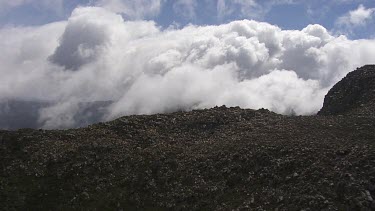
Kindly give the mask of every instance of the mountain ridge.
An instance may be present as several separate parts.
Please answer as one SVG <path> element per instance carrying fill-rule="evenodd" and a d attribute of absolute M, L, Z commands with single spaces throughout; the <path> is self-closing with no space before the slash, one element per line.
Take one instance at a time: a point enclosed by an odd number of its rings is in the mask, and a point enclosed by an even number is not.
<path fill-rule="evenodd" d="M 349 73 L 330 90 L 327 94 L 325 98 L 323 107 L 318 113 L 318 115 L 339 115 L 337 114 L 346 115 L 375 115 L 375 65 L 366 65 L 359 68 L 355 71 Z"/>

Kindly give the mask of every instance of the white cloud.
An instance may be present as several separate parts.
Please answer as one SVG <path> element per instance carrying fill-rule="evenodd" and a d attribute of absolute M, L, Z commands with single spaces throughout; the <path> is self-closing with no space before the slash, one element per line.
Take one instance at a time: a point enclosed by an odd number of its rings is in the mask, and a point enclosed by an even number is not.
<path fill-rule="evenodd" d="M 221 20 L 231 15 L 236 12 L 240 13 L 236 15 L 249 18 L 250 17 L 254 18 L 260 16 L 261 16 L 260 12 L 263 12 L 260 9 L 260 5 L 255 1 L 257 0 L 232 0 L 234 1 L 226 0 L 218 0 L 217 5 L 217 15 L 219 20 Z"/>
<path fill-rule="evenodd" d="M 168 29 L 163 31 L 151 21 L 124 21 L 121 16 L 104 9 L 95 7 L 83 7 L 74 10 L 68 21 L 49 24 L 44 26 L 9 28 L 0 29 L 0 47 L 3 51 L 0 55 L 0 100 L 15 99 L 53 102 L 50 107 L 40 110 L 40 120 L 48 128 L 70 127 L 76 125 L 74 116 L 80 109 L 80 102 L 112 101 L 106 112 L 106 119 L 112 119 L 122 115 L 167 112 L 183 109 L 208 108 L 217 105 L 240 106 L 244 108 L 268 108 L 279 113 L 288 113 L 293 110 L 298 114 L 310 114 L 318 111 L 322 105 L 324 96 L 328 89 L 351 70 L 368 63 L 375 63 L 375 40 L 350 40 L 343 36 L 339 37 L 331 36 L 323 26 L 311 25 L 300 31 L 287 31 L 266 23 L 246 20 L 215 26 L 190 26 L 180 29 Z"/>
<path fill-rule="evenodd" d="M 359 5 L 357 9 L 350 11 L 336 20 L 335 24 L 339 31 L 346 31 L 350 34 L 352 30 L 357 27 L 361 27 L 366 26 L 369 22 L 373 20 L 375 13 L 375 8 L 368 8 L 364 7 L 361 3 L 361 5 Z"/>
<path fill-rule="evenodd" d="M 73 11 L 72 16 L 69 20 L 69 23 L 66 28 L 65 31 L 60 40 L 60 44 L 56 49 L 54 53 L 50 58 L 52 62 L 60 65 L 68 69 L 77 70 L 83 65 L 96 60 L 105 50 L 108 41 L 108 38 L 116 26 L 122 27 L 123 20 L 120 16 L 105 10 L 98 8 L 81 8 L 81 9 Z M 94 12 L 98 19 L 91 18 Z M 81 33 L 83 29 L 82 26 L 84 24 L 84 33 Z"/>
<path fill-rule="evenodd" d="M 320 23 L 318 22 L 326 21 L 330 19 L 332 14 L 337 15 L 338 10 L 337 9 L 341 8 L 345 8 L 353 4 L 358 4 L 368 2 L 368 0 L 334 0 L 326 1 L 322 0 L 308 1 L 300 1 L 296 0 L 292 3 L 303 5 L 306 9 L 306 13 L 311 22 Z"/>
<path fill-rule="evenodd" d="M 267 1 L 251 0 L 217 0 L 217 15 L 219 20 L 222 20 L 229 16 L 233 15 L 235 12 L 237 17 L 248 18 L 259 20 L 262 20 L 264 17 L 274 6 L 278 5 L 289 4 L 293 4 L 297 2 L 294 0 L 271 0 Z"/>
<path fill-rule="evenodd" d="M 107 9 L 117 13 L 121 13 L 127 16 L 128 18 L 133 19 L 141 19 L 146 18 L 153 17 L 158 15 L 165 0 L 97 0 L 96 5 Z"/>

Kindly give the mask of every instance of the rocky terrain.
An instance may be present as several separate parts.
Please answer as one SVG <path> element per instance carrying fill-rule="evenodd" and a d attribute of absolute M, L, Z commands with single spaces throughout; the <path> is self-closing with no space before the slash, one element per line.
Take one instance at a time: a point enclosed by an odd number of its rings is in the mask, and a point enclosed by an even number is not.
<path fill-rule="evenodd" d="M 259 110 L 219 107 L 203 110 L 146 116 L 130 116 L 80 129 L 44 131 L 27 129 L 0 132 L 0 203 L 3 210 L 178 210 L 375 210 L 375 164 L 374 71 L 374 66 L 366 66 L 351 73 L 333 88 L 327 96 L 322 111 L 316 116 L 282 116 L 263 109 Z"/>
<path fill-rule="evenodd" d="M 356 115 L 365 116 L 370 115 L 375 116 L 375 65 L 366 65 L 350 73 L 333 87 L 326 96 L 325 99 L 324 105 L 319 114 L 322 115 L 338 115 L 342 114 L 349 115 Z"/>

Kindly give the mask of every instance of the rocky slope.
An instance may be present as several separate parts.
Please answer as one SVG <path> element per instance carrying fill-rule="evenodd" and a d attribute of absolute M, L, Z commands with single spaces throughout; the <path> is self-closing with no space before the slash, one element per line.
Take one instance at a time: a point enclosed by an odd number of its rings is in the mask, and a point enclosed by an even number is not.
<path fill-rule="evenodd" d="M 375 114 L 375 65 L 366 65 L 350 73 L 333 87 L 328 93 L 325 98 L 323 107 L 319 113 L 321 115 L 337 115 L 341 114 L 350 115 L 357 115 L 366 116 Z"/>
<path fill-rule="evenodd" d="M 375 115 L 327 115 L 288 117 L 276 114 L 263 109 L 257 111 L 248 109 L 217 107 L 213 109 L 146 116 L 134 116 L 124 117 L 111 122 L 96 124 L 86 128 L 62 131 L 26 130 L 0 132 L 0 203 L 4 210 L 68 210 L 72 209 L 123 210 L 321 210 L 375 210 Z M 324 110 L 336 101 L 326 101 Z M 342 99 L 346 97 L 336 97 L 330 92 L 332 99 Z M 371 90 L 363 89 L 364 95 Z"/>

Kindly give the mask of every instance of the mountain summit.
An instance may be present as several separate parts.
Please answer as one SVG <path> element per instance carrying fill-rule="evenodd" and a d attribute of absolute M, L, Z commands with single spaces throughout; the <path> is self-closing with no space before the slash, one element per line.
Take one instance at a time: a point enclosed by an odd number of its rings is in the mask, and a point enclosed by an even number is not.
<path fill-rule="evenodd" d="M 323 107 L 319 113 L 319 115 L 348 115 L 375 116 L 375 65 L 366 65 L 350 73 L 333 87 L 328 93 L 325 98 Z"/>

